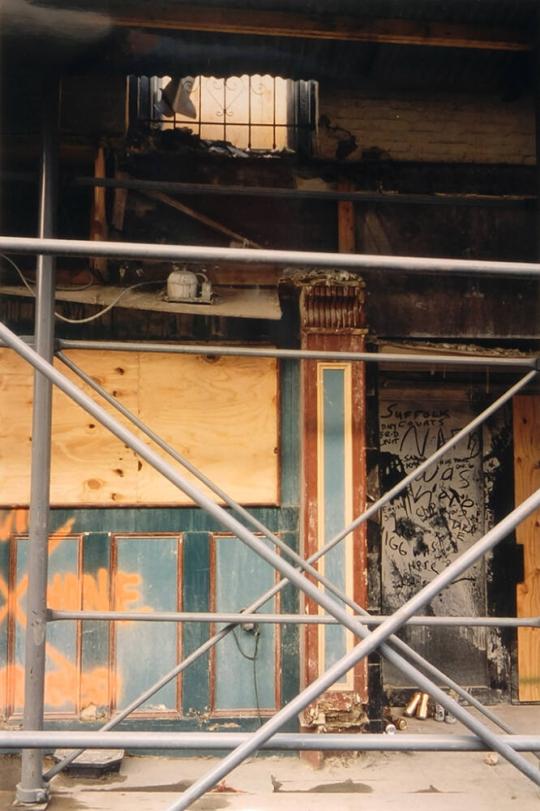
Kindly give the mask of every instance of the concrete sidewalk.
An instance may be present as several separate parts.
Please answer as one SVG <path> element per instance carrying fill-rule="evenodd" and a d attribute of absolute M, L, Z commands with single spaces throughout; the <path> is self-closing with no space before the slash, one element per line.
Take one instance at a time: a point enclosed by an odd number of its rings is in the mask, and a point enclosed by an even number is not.
<path fill-rule="evenodd" d="M 346 811 L 395 809 L 401 811 L 530 811 L 540 808 L 540 790 L 501 758 L 493 766 L 486 762 L 486 753 L 366 753 L 327 760 L 322 768 L 314 769 L 297 757 L 262 756 L 252 759 L 232 773 L 217 790 L 208 794 L 191 807 L 200 811 L 268 811 L 290 809 L 296 811 Z M 208 771 L 215 762 L 216 758 L 126 757 L 119 773 L 99 780 L 82 779 L 60 775 L 52 782 L 52 796 L 48 808 L 54 811 L 165 811 L 195 779 Z M 536 734 L 540 727 L 540 706 L 501 707 L 495 709 L 517 732 Z M 19 777 L 19 758 L 7 757 L 0 761 L 0 808 L 10 809 L 13 800 L 13 790 Z M 450 725 L 412 720 L 407 732 L 423 734 L 464 734 L 461 724 Z"/>

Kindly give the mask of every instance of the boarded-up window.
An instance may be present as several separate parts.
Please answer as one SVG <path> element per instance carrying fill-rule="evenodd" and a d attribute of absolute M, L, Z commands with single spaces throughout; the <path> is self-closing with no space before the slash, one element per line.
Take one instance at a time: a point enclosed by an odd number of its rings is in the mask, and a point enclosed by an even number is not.
<path fill-rule="evenodd" d="M 101 385 L 234 498 L 245 504 L 278 504 L 278 472 L 277 365 L 274 359 L 240 358 L 212 358 L 149 353 L 95 352 L 78 350 L 67 354 Z M 189 499 L 61 392 L 55 390 L 53 405 L 53 445 L 51 503 L 58 506 L 167 505 L 190 505 Z M 9 349 L 0 351 L 0 506 L 24 505 L 29 503 L 32 408 L 32 369 Z M 59 363 L 62 372 L 84 389 L 78 378 Z M 122 420 L 139 436 L 144 436 L 106 404 L 106 409 Z"/>

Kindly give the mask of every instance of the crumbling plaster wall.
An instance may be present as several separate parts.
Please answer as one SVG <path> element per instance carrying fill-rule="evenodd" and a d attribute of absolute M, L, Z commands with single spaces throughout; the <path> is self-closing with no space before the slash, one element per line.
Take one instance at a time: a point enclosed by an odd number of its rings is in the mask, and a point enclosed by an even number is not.
<path fill-rule="evenodd" d="M 317 147 L 318 156 L 326 158 L 336 157 L 336 149 L 339 142 L 353 136 L 358 146 L 348 156 L 349 161 L 368 156 L 404 161 L 501 163 L 533 165 L 535 160 L 534 111 L 532 99 L 526 96 L 510 101 L 504 101 L 500 97 L 475 94 L 434 94 L 430 97 L 424 93 L 367 94 L 352 87 L 336 87 L 320 83 L 319 112 L 320 123 Z"/>

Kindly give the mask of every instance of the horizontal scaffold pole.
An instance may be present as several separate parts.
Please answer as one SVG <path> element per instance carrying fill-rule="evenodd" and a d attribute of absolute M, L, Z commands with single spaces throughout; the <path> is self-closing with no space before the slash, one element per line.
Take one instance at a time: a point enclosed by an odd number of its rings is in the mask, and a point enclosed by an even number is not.
<path fill-rule="evenodd" d="M 510 356 L 461 355 L 418 353 L 339 352 L 266 347 L 222 346 L 195 344 L 177 344 L 153 342 L 129 342 L 102 340 L 102 341 L 69 339 L 61 339 L 57 342 L 61 349 L 143 352 L 226 357 L 262 357 L 295 360 L 351 361 L 424 365 L 500 367 L 536 369 L 539 365 L 538 357 Z"/>
<path fill-rule="evenodd" d="M 261 744 L 271 739 L 285 723 L 292 720 L 355 665 L 383 643 L 392 634 L 398 631 L 408 619 L 429 602 L 445 587 L 462 574 L 535 511 L 540 508 L 540 488 L 488 532 L 448 565 L 443 571 L 404 604 L 387 620 L 375 630 L 367 633 L 355 622 L 351 628 L 362 640 L 296 696 L 204 776 L 195 781 L 184 793 L 178 802 L 172 804 L 167 811 L 183 811 L 259 749 Z M 468 727 L 536 784 L 540 786 L 540 773 L 519 755 L 510 744 L 503 743 L 500 736 L 495 735 L 472 716 L 463 716 L 459 706 L 459 717 Z M 342 625 L 349 626 L 348 622 L 342 620 Z M 432 691 L 433 698 L 438 691 Z M 278 568 L 277 560 L 273 565 Z M 259 554 L 263 557 L 262 549 Z"/>
<path fill-rule="evenodd" d="M 43 748 L 119 749 L 216 750 L 231 749 L 248 740 L 251 733 L 157 732 L 147 732 L 29 731 L 10 731 L 0 730 L 0 749 Z M 271 740 L 261 745 L 261 749 L 295 751 L 305 750 L 318 751 L 332 750 L 349 751 L 486 751 L 489 747 L 477 736 L 461 735 L 403 734 L 396 735 L 374 734 L 325 734 L 321 735 L 285 733 L 275 735 Z M 521 752 L 529 752 L 540 748 L 540 736 L 530 735 L 501 735 L 499 739 Z"/>
<path fill-rule="evenodd" d="M 62 352 L 56 355 L 91 388 L 99 394 L 162 449 L 189 471 L 252 526 L 260 531 L 305 571 L 310 573 L 315 580 L 350 607 L 356 615 L 369 616 L 368 612 L 348 597 L 310 565 L 310 560 L 304 560 L 229 496 L 128 409 Z M 442 685 L 454 690 L 458 696 L 477 708 L 482 714 L 509 734 L 514 734 L 512 729 L 453 680 L 418 654 L 397 637 L 393 637 L 391 643 L 393 650 L 382 645 L 381 653 L 387 657 L 389 649 L 395 665 L 402 668 L 404 663 L 408 669 L 410 679 L 416 682 L 418 670 Z M 235 623 L 225 626 L 196 650 L 136 698 L 102 727 L 103 732 L 114 728 L 166 684 L 182 672 L 234 629 Z M 530 371 L 525 378 L 490 406 L 490 410 L 483 412 L 484 419 L 523 386 L 537 373 Z M 287 581 L 283 580 L 249 607 L 243 609 L 244 620 L 247 613 L 256 611 L 283 587 Z M 80 753 L 76 750 L 71 750 L 70 754 L 47 771 L 47 779 L 58 773 Z M 408 663 L 396 656 L 396 650 L 407 657 Z M 316 553 L 316 558 L 323 553 L 324 549 Z"/>
<path fill-rule="evenodd" d="M 75 611 L 49 610 L 48 617 L 49 622 L 75 620 L 98 621 L 123 621 L 233 624 L 240 625 L 248 623 L 265 624 L 295 624 L 299 625 L 316 624 L 326 625 L 339 624 L 334 617 L 320 614 L 292 614 L 246 613 L 172 612 L 102 611 Z M 404 625 L 454 627 L 458 626 L 491 627 L 540 627 L 540 617 L 501 617 L 417 616 L 408 620 Z M 355 615 L 355 619 L 360 623 L 367 626 L 378 626 L 388 619 L 388 615 L 373 616 Z"/>
<path fill-rule="evenodd" d="M 427 273 L 472 276 L 471 275 L 540 277 L 540 263 L 508 262 L 422 257 L 388 256 L 323 252 L 179 245 L 60 239 L 42 239 L 26 237 L 0 236 L 0 251 L 6 253 L 24 253 L 76 257 L 99 256 L 113 258 L 163 261 L 204 262 L 210 263 L 223 262 L 250 264 L 278 265 L 288 267 L 343 269 L 366 271 L 378 270 L 417 274 Z"/>
<path fill-rule="evenodd" d="M 408 619 L 420 610 L 431 598 L 493 546 L 539 505 L 540 494 L 533 495 L 484 537 L 453 562 L 427 586 L 372 633 L 355 621 L 344 609 L 270 549 L 240 523 L 188 481 L 169 464 L 52 366 L 46 362 L 4 325 L 0 323 L 0 337 L 69 396 L 175 485 L 274 568 L 336 618 L 363 641 L 279 712 L 244 744 L 224 760 L 219 770 L 214 770 L 208 777 L 196 782 L 185 794 L 175 809 L 187 808 L 189 804 L 214 783 L 219 771 L 227 772 L 256 749 L 258 745 L 278 731 L 284 722 L 301 710 L 358 661 L 378 646 L 384 645 L 386 639 Z M 434 698 L 446 707 L 473 732 L 483 738 L 490 747 L 501 754 L 535 783 L 540 783 L 538 772 L 525 759 L 469 713 L 420 673 L 414 673 L 419 686 L 425 685 Z M 385 653 L 389 659 L 395 656 L 391 650 Z M 396 656 L 404 673 L 407 669 Z M 523 384 L 532 373 L 524 378 Z"/>

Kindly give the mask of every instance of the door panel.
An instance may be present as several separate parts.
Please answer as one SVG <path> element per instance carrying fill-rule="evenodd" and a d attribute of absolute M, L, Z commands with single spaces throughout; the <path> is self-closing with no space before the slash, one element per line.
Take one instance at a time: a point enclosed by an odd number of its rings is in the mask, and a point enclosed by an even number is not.
<path fill-rule="evenodd" d="M 215 647 L 212 659 L 212 708 L 215 713 L 238 710 L 259 714 L 265 711 L 274 710 L 279 703 L 279 681 L 276 677 L 279 670 L 279 626 L 261 624 L 253 628 L 240 626 L 235 629 Z M 247 607 L 276 583 L 276 574 L 273 568 L 237 538 L 230 536 L 213 536 L 214 580 L 214 603 L 216 612 L 234 612 Z M 275 596 L 260 609 L 260 613 L 276 613 L 278 600 Z"/>
<path fill-rule="evenodd" d="M 113 538 L 114 577 L 113 582 L 113 610 L 154 611 L 180 611 L 181 596 L 179 590 L 181 582 L 181 540 L 178 536 L 128 537 Z M 114 630 L 115 648 L 115 697 L 113 703 L 114 708 L 121 709 L 177 664 L 180 653 L 181 624 L 175 623 L 116 622 Z M 136 711 L 155 714 L 168 713 L 177 714 L 179 707 L 179 691 L 177 680 L 173 679 Z"/>
<path fill-rule="evenodd" d="M 476 431 L 465 438 L 402 493 L 382 509 L 382 609 L 384 614 L 393 613 L 484 534 L 484 501 L 481 434 Z M 383 494 L 414 469 L 475 416 L 468 402 L 433 398 L 419 402 L 404 395 L 398 398 L 383 400 L 380 405 L 381 490 Z M 483 628 L 432 628 L 418 626 L 403 630 L 403 638 L 419 653 L 463 685 L 488 687 L 487 651 L 487 633 Z M 481 560 L 439 594 L 425 609 L 425 614 L 469 616 L 487 614 L 485 561 Z M 410 687 L 400 672 L 385 662 L 383 668 L 385 685 L 395 687 Z"/>

